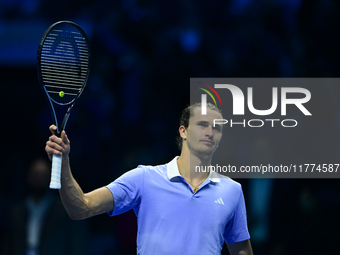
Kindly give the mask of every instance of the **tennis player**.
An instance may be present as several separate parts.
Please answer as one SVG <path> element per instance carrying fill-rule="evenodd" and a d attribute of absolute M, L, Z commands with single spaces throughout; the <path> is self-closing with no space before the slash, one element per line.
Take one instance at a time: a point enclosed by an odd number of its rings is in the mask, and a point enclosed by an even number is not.
<path fill-rule="evenodd" d="M 217 125 L 213 128 L 213 119 L 223 119 L 220 110 L 211 104 L 207 104 L 207 115 L 201 115 L 201 104 L 195 104 L 184 109 L 180 122 L 179 132 L 180 136 L 181 154 L 167 164 L 155 166 L 140 166 L 127 172 L 110 184 L 88 193 L 84 193 L 72 175 L 69 162 L 70 142 L 64 130 L 61 135 L 61 140 L 54 135 L 56 128 L 53 124 L 50 128 L 52 134 L 46 144 L 45 149 L 51 160 L 52 154 L 62 155 L 62 175 L 60 195 L 66 210 L 72 219 L 83 219 L 106 212 L 111 216 L 117 215 L 133 209 L 138 218 L 137 255 L 214 255 L 221 254 L 222 246 L 226 242 L 231 255 L 253 255 L 247 226 L 246 211 L 243 193 L 240 184 L 215 172 L 196 171 L 196 165 L 203 168 L 210 165 L 212 157 L 222 137 L 222 127 Z"/>

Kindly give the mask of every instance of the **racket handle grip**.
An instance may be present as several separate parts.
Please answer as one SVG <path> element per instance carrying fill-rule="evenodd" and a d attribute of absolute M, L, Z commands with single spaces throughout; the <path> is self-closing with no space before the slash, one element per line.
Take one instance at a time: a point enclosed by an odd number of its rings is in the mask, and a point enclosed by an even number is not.
<path fill-rule="evenodd" d="M 49 185 L 50 189 L 60 189 L 61 187 L 61 172 L 62 156 L 54 155 L 53 153 L 52 164 L 52 165 L 50 187 Z"/>

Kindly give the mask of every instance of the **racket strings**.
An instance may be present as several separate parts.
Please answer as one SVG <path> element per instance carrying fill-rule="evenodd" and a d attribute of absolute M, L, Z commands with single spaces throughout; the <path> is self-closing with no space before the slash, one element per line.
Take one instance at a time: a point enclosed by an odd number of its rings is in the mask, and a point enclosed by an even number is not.
<path fill-rule="evenodd" d="M 46 90 L 54 101 L 60 104 L 66 104 L 75 99 L 82 90 L 86 82 L 89 65 L 89 53 L 88 46 L 85 39 L 79 31 L 65 31 L 62 29 L 55 29 L 49 33 L 46 38 L 41 53 L 41 72 Z"/>

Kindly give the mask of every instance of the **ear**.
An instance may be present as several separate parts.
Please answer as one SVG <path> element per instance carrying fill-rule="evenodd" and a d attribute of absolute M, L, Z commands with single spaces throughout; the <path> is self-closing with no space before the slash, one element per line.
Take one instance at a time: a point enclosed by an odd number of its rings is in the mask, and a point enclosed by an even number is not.
<path fill-rule="evenodd" d="M 179 133 L 181 137 L 185 140 L 186 140 L 187 136 L 187 130 L 186 129 L 183 125 L 179 127 Z"/>

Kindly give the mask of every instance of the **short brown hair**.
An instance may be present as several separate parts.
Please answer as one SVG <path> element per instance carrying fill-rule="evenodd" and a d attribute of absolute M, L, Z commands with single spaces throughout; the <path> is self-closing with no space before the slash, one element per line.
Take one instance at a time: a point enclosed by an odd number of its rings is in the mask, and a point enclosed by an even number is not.
<path fill-rule="evenodd" d="M 179 126 L 183 126 L 186 128 L 188 128 L 189 124 L 189 120 L 194 114 L 194 109 L 197 107 L 201 107 L 201 103 L 195 103 L 185 108 L 182 112 L 179 122 Z M 214 110 L 221 114 L 222 114 L 222 111 L 216 106 L 210 103 L 207 103 L 207 108 Z M 183 139 L 180 135 L 177 138 L 177 143 L 178 147 L 180 150 L 182 149 Z"/>

